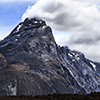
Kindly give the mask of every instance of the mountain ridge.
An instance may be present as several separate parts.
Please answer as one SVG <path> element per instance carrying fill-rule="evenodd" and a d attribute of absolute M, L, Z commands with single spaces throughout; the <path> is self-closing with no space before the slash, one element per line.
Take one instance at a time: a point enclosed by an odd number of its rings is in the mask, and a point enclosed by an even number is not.
<path fill-rule="evenodd" d="M 0 95 L 40 95 L 58 93 L 76 93 L 85 94 L 96 91 L 100 91 L 100 75 L 99 77 L 100 71 L 99 72 L 100 66 L 99 68 L 100 64 L 87 59 L 85 57 L 83 53 L 77 51 L 71 50 L 66 46 L 62 46 L 62 47 L 58 46 L 55 41 L 53 35 L 52 30 L 42 19 L 36 18 L 26 18 L 23 22 L 19 23 L 15 28 L 5 39 L 0 42 L 0 53 L 4 56 L 1 56 L 2 60 L 5 56 L 6 62 L 6 68 L 1 67 L 0 74 L 0 80 L 1 84 Z"/>

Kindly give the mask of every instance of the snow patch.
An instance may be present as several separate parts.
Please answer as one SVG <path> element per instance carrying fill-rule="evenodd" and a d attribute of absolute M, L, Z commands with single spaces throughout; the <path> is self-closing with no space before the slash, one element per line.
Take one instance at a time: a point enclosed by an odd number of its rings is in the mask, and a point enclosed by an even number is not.
<path fill-rule="evenodd" d="M 69 52 L 73 55 L 74 55 L 76 54 L 71 51 Z"/>
<path fill-rule="evenodd" d="M 9 84 L 6 89 L 7 93 L 7 95 L 16 95 L 17 93 L 17 80 L 15 80 Z"/>
<path fill-rule="evenodd" d="M 34 21 L 35 24 L 39 22 L 38 21 Z"/>
<path fill-rule="evenodd" d="M 67 68 L 72 76 L 73 78 L 74 76 L 74 75 L 72 71 L 68 68 Z"/>
<path fill-rule="evenodd" d="M 16 43 L 18 40 L 19 39 L 15 39 Z"/>
<path fill-rule="evenodd" d="M 71 60 L 74 62 L 75 60 L 76 59 Z"/>
<path fill-rule="evenodd" d="M 18 32 L 20 28 L 21 28 L 23 24 L 22 25 L 18 25 L 16 33 L 17 32 Z"/>
<path fill-rule="evenodd" d="M 78 55 L 79 54 L 75 55 L 75 57 L 77 60 L 81 60 L 80 59 L 78 56 Z"/>
<path fill-rule="evenodd" d="M 19 37 L 20 35 L 21 34 L 16 35 Z"/>
<path fill-rule="evenodd" d="M 72 76 L 73 78 L 74 76 L 74 75 L 70 69 L 69 71 Z"/>
<path fill-rule="evenodd" d="M 40 25 L 42 22 L 43 21 L 40 21 Z"/>
<path fill-rule="evenodd" d="M 91 62 L 90 63 L 93 67 L 96 72 L 96 65 Z"/>
<path fill-rule="evenodd" d="M 42 36 L 42 38 L 47 39 L 45 38 L 49 38 L 46 36 Z"/>
<path fill-rule="evenodd" d="M 41 28 L 44 29 L 47 27 L 47 26 L 46 25 Z"/>
<path fill-rule="evenodd" d="M 73 57 L 69 52 L 68 55 L 68 56 Z"/>

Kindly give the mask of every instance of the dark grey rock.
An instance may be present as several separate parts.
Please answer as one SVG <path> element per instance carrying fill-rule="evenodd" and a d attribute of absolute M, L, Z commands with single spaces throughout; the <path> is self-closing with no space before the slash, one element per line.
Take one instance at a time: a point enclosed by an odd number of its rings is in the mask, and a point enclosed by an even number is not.
<path fill-rule="evenodd" d="M 46 25 L 45 21 L 42 20 L 37 18 L 33 18 L 31 19 L 27 18 L 24 22 L 22 22 L 17 26 L 15 28 L 11 33 L 10 35 L 0 42 L 0 53 L 5 56 L 6 59 L 8 64 L 6 68 L 0 71 L 0 95 L 39 95 L 57 93 L 77 93 L 84 94 L 89 93 L 95 91 L 100 91 L 100 78 L 98 68 L 99 70 L 99 64 L 85 58 L 84 54 L 83 54 L 79 52 L 70 50 L 68 47 L 61 47 L 57 45 L 54 39 L 51 28 L 50 27 Z"/>
<path fill-rule="evenodd" d="M 7 65 L 7 63 L 5 58 L 1 53 L 0 56 L 0 70 L 5 69 Z"/>

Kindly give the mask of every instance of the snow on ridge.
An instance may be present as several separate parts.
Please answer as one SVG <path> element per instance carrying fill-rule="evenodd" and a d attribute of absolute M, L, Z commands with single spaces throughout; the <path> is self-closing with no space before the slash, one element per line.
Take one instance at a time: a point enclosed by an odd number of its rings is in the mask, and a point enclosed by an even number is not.
<path fill-rule="evenodd" d="M 16 32 L 18 32 L 20 28 L 21 28 L 23 24 L 22 25 L 18 25 Z"/>
<path fill-rule="evenodd" d="M 96 65 L 91 62 L 90 63 L 93 67 L 96 72 Z"/>
<path fill-rule="evenodd" d="M 79 54 L 75 55 L 75 58 L 78 60 L 80 60 L 79 56 L 77 55 Z"/>
<path fill-rule="evenodd" d="M 69 52 L 68 55 L 68 56 L 73 57 Z"/>

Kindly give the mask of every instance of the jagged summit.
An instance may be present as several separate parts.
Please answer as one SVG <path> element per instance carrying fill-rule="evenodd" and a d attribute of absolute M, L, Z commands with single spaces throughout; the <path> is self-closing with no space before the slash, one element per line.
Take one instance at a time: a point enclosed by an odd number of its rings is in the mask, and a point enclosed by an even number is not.
<path fill-rule="evenodd" d="M 48 27 L 45 22 L 46 21 L 41 20 L 43 19 L 35 18 L 30 18 L 32 19 L 26 18 L 24 21 L 24 22 L 19 23 L 16 27 L 12 32 L 11 31 L 10 37 L 11 35 L 20 34 L 20 32 L 27 31 L 31 29 L 33 29 L 39 28 L 41 30 L 47 27 Z M 31 33 L 27 35 L 33 35 Z M 31 30 L 33 31 L 35 30 Z M 40 33 L 39 35 L 41 35 Z M 42 33 L 42 35 L 43 35 L 43 34 Z"/>
<path fill-rule="evenodd" d="M 40 19 L 34 18 L 30 19 L 26 18 L 24 22 L 23 22 L 18 25 L 17 26 L 11 33 L 8 37 L 7 37 L 0 43 L 1 47 L 0 52 L 4 55 L 6 56 L 4 57 L 8 57 L 7 60 L 12 63 L 16 62 L 16 59 L 20 52 L 21 53 L 27 53 L 28 55 L 32 55 L 33 53 L 38 55 L 39 58 L 43 53 L 42 57 L 43 56 L 46 54 L 51 55 L 52 53 L 52 56 L 56 56 L 56 44 L 53 36 L 52 31 L 50 27 L 46 25 L 45 21 L 44 21 Z M 13 60 L 10 60 L 9 57 L 10 56 L 14 54 L 16 54 L 14 58 L 13 56 Z M 9 53 L 10 51 L 11 53 L 11 54 Z"/>
<path fill-rule="evenodd" d="M 96 91 L 100 91 L 100 75 L 99 77 L 100 71 L 100 64 L 94 62 L 85 58 L 84 54 L 80 52 L 71 50 L 67 47 L 61 47 L 57 45 L 55 41 L 52 33 L 52 29 L 48 26 L 46 24 L 42 19 L 34 18 L 28 19 L 30 18 L 26 18 L 23 22 L 19 23 L 11 33 L 5 39 L 0 42 L 0 88 L 0 95 L 39 95 L 57 93 L 77 93 L 84 94 Z"/>

